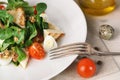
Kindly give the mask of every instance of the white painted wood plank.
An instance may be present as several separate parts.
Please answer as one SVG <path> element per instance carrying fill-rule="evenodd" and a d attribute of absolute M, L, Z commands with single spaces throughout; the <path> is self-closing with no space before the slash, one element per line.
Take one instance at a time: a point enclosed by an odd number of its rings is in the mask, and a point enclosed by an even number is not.
<path fill-rule="evenodd" d="M 98 79 L 96 80 L 120 80 L 120 72 L 119 72 L 112 74 Z"/>

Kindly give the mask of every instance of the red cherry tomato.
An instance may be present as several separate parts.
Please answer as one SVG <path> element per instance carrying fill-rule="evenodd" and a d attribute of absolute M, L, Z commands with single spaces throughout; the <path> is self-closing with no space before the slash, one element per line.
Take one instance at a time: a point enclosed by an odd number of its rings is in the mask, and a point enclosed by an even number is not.
<path fill-rule="evenodd" d="M 0 10 L 4 10 L 5 8 L 5 6 L 1 5 L 0 6 Z"/>
<path fill-rule="evenodd" d="M 36 16 L 37 13 L 36 6 L 32 6 L 34 7 L 34 13 Z"/>
<path fill-rule="evenodd" d="M 29 53 L 31 57 L 37 59 L 41 59 L 45 57 L 45 52 L 41 44 L 37 42 L 34 42 L 28 49 Z"/>
<path fill-rule="evenodd" d="M 96 66 L 93 60 L 92 60 L 88 58 L 84 58 L 82 59 L 78 62 L 77 69 L 78 74 L 82 77 L 87 78 L 91 77 L 95 74 L 96 70 Z"/>

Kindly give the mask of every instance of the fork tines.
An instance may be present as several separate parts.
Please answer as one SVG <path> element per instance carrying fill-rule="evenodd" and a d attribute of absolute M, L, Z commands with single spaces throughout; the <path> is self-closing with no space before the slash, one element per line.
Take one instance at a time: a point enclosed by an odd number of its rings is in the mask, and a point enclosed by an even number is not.
<path fill-rule="evenodd" d="M 72 43 L 74 44 L 70 44 L 58 47 L 51 50 L 50 51 L 49 53 L 48 53 L 51 58 L 52 59 L 60 57 L 71 54 L 80 53 L 82 54 L 83 53 L 87 52 L 87 43 Z"/>

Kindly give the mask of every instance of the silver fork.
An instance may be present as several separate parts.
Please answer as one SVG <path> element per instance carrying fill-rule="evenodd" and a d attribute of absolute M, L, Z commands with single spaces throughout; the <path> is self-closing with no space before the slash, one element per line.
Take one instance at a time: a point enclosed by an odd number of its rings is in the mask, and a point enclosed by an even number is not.
<path fill-rule="evenodd" d="M 120 55 L 120 52 L 104 52 L 95 50 L 90 44 L 86 43 L 81 43 L 77 42 L 79 43 L 75 43 L 62 46 L 58 47 L 53 49 L 48 52 L 50 59 L 54 59 L 66 56 L 67 55 L 72 55 L 76 54 L 81 55 L 87 55 L 92 56 L 90 55 L 103 56 L 113 56 Z"/>

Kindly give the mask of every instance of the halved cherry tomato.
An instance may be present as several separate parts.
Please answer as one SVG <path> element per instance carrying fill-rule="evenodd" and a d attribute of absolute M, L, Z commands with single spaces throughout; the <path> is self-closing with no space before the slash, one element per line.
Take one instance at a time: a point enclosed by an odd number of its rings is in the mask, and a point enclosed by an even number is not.
<path fill-rule="evenodd" d="M 0 6 L 0 10 L 4 10 L 5 8 L 5 6 L 1 5 Z"/>
<path fill-rule="evenodd" d="M 82 77 L 87 78 L 91 77 L 95 74 L 96 70 L 96 66 L 93 60 L 92 60 L 88 58 L 84 58 L 82 59 L 78 62 L 77 69 L 78 74 Z"/>
<path fill-rule="evenodd" d="M 29 53 L 31 57 L 37 59 L 41 59 L 45 57 L 45 52 L 41 44 L 37 42 L 34 42 L 28 49 Z"/>
<path fill-rule="evenodd" d="M 32 6 L 34 7 L 34 13 L 36 16 L 37 13 L 36 6 Z"/>

